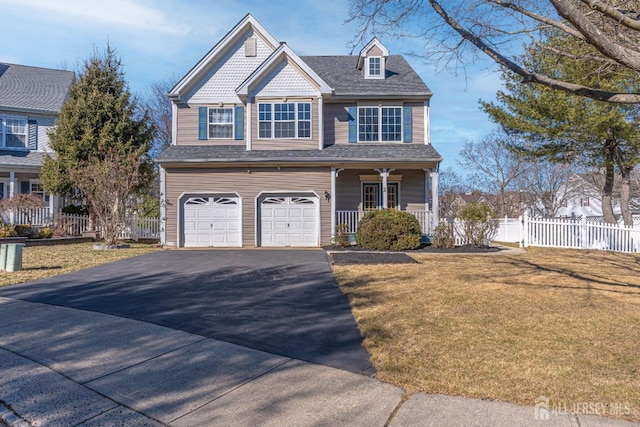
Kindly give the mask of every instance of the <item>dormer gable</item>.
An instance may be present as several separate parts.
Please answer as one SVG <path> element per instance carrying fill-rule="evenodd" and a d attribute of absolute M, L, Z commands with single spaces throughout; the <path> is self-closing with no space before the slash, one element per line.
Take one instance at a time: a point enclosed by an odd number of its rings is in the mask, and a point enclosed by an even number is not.
<path fill-rule="evenodd" d="M 241 82 L 278 48 L 279 43 L 251 14 L 248 14 L 211 49 L 174 87 L 168 94 L 171 99 L 177 102 L 187 102 L 194 99 L 200 102 L 218 101 L 231 102 L 239 102 L 234 92 L 235 87 Z"/>
<path fill-rule="evenodd" d="M 389 55 L 389 50 L 375 37 L 360 51 L 357 68 L 362 70 L 365 79 L 385 79 L 386 75 L 386 59 Z"/>
<path fill-rule="evenodd" d="M 281 42 L 280 46 L 236 89 L 236 93 L 241 99 L 245 99 L 253 90 L 270 91 L 277 90 L 278 84 L 274 84 L 268 87 L 268 83 L 272 82 L 276 79 L 284 77 L 288 82 L 288 86 L 297 88 L 290 94 L 295 95 L 315 95 L 328 94 L 332 93 L 332 88 L 311 68 L 285 43 Z M 279 95 L 276 93 L 267 93 L 270 95 Z M 309 93 L 303 93 L 308 90 L 312 91 Z"/>

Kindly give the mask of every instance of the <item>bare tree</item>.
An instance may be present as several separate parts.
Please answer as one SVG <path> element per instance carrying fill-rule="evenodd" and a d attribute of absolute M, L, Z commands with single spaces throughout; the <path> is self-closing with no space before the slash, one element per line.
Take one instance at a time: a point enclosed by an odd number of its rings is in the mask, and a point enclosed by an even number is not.
<path fill-rule="evenodd" d="M 604 78 L 611 73 L 623 73 L 636 80 L 640 71 L 640 1 L 636 0 L 449 0 L 445 2 L 436 0 L 351 0 L 350 21 L 357 21 L 361 27 L 354 44 L 359 44 L 373 34 L 388 34 L 398 37 L 414 37 L 424 40 L 426 50 L 414 54 L 451 68 L 475 58 L 480 52 L 521 77 L 523 83 L 536 83 L 574 94 L 612 103 L 640 103 L 640 94 L 632 89 L 625 91 L 608 91 L 596 85 L 559 78 L 553 73 L 540 73 L 527 66 L 519 56 L 523 44 L 542 44 L 549 29 L 557 30 L 572 38 L 583 47 L 580 54 L 557 47 L 550 47 L 558 57 L 568 58 L 578 63 L 584 61 L 598 61 L 601 65 L 598 73 Z"/>
<path fill-rule="evenodd" d="M 510 137 L 503 132 L 494 132 L 478 142 L 467 142 L 459 154 L 461 158 L 457 164 L 472 173 L 472 179 L 480 189 L 496 195 L 498 199 L 497 204 L 499 216 L 503 216 L 508 213 L 509 201 L 508 194 L 509 190 L 516 190 L 517 179 L 526 171 L 528 165 L 523 159 L 508 149 Z"/>
<path fill-rule="evenodd" d="M 151 84 L 146 94 L 143 98 L 143 103 L 142 107 L 147 110 L 156 131 L 156 134 L 149 154 L 154 157 L 171 144 L 172 140 L 172 104 L 167 94 L 173 87 L 178 80 L 177 76 L 173 75 L 168 78 Z"/>
<path fill-rule="evenodd" d="M 455 205 L 459 194 L 465 191 L 465 187 L 462 178 L 453 168 L 449 167 L 446 169 L 440 171 L 438 181 L 439 203 L 439 218 L 455 218 L 459 210 L 459 206 Z"/>
<path fill-rule="evenodd" d="M 132 208 L 134 201 L 134 193 L 140 182 L 139 170 L 141 166 L 141 156 L 134 151 L 122 155 L 117 150 L 111 149 L 101 158 L 92 158 L 82 163 L 83 168 L 71 171 L 72 178 L 78 187 L 84 194 L 90 205 L 93 213 L 97 218 L 100 225 L 102 237 L 107 245 L 116 245 L 120 235 L 125 226 L 127 217 Z"/>
<path fill-rule="evenodd" d="M 533 215 L 548 217 L 555 217 L 562 206 L 575 194 L 575 189 L 568 183 L 575 171 L 571 164 L 550 162 L 546 160 L 531 160 L 529 167 L 526 168 L 526 172 L 521 175 L 518 180 L 518 187 L 530 197 L 530 210 Z"/>

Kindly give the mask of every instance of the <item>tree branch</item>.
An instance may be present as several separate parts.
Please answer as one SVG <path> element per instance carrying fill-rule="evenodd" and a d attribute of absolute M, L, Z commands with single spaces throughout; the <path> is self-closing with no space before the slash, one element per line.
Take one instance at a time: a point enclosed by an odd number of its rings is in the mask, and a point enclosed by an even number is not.
<path fill-rule="evenodd" d="M 512 71 L 523 78 L 523 83 L 537 83 L 542 84 L 551 88 L 594 99 L 614 103 L 620 103 L 627 104 L 640 103 L 640 93 L 621 93 L 611 92 L 593 89 L 588 87 L 559 80 L 533 72 L 524 68 L 492 48 L 480 38 L 462 26 L 444 10 L 439 1 L 435 0 L 428 0 L 435 12 L 452 28 L 457 32 L 466 40 L 470 42 L 496 62 Z M 567 0 L 550 0 L 553 4 L 558 3 L 563 3 Z M 634 69 L 640 70 L 640 61 L 637 68 L 626 65 Z M 614 56 L 613 60 L 618 60 Z"/>
<path fill-rule="evenodd" d="M 569 26 L 559 21 L 534 13 L 529 10 L 522 7 L 511 2 L 508 2 L 496 0 L 488 0 L 489 2 L 505 8 L 513 10 L 538 22 L 551 26 L 561 30 L 581 40 L 585 40 L 585 37 L 580 32 Z"/>
<path fill-rule="evenodd" d="M 599 1 L 593 0 L 580 0 L 591 8 L 614 20 L 619 23 L 628 28 L 635 30 L 640 30 L 640 20 L 630 18 L 628 15 L 613 7 L 608 4 Z"/>
<path fill-rule="evenodd" d="M 579 32 L 583 34 L 587 41 L 605 56 L 613 59 L 619 63 L 640 72 L 640 53 L 636 50 L 628 48 L 619 43 L 614 42 L 600 29 L 586 18 L 583 12 L 578 9 L 570 0 L 549 0 L 559 14 L 576 28 Z"/>

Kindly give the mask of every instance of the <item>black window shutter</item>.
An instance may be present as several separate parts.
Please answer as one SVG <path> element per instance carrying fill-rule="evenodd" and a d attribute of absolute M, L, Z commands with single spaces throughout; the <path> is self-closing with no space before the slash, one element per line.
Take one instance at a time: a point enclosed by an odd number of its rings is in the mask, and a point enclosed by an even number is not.
<path fill-rule="evenodd" d="M 36 120 L 28 119 L 28 148 L 34 151 L 38 149 L 38 126 Z"/>

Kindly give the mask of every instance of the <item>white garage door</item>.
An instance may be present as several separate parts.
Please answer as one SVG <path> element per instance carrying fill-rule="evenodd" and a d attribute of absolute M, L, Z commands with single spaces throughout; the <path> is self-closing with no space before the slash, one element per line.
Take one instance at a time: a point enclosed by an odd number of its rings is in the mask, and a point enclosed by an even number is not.
<path fill-rule="evenodd" d="M 318 199 L 314 197 L 275 196 L 266 198 L 260 203 L 261 223 L 261 245 L 268 247 L 282 247 L 291 246 L 295 247 L 310 246 L 318 246 Z"/>
<path fill-rule="evenodd" d="M 184 204 L 184 218 L 183 223 L 184 247 L 242 247 L 241 236 L 241 209 L 238 197 L 220 196 L 201 196 L 188 198 Z"/>

